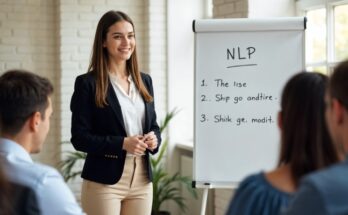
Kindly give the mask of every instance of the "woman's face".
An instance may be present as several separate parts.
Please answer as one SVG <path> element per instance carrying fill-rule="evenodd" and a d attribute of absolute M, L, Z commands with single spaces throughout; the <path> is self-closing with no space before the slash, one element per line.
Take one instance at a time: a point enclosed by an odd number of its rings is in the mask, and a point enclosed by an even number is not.
<path fill-rule="evenodd" d="M 103 44 L 103 47 L 107 49 L 110 59 L 114 60 L 118 63 L 128 60 L 131 56 L 135 48 L 136 43 L 135 40 L 135 33 L 132 24 L 126 21 L 119 21 L 109 27 L 106 37 L 106 39 Z"/>

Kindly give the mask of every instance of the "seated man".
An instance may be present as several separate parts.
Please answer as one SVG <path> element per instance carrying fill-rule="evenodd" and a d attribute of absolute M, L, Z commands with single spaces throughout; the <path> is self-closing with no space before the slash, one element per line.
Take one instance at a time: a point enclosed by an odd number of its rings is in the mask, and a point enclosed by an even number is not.
<path fill-rule="evenodd" d="M 62 176 L 53 168 L 45 165 L 34 163 L 29 154 L 39 152 L 47 135 L 49 128 L 50 117 L 52 113 L 51 95 L 53 91 L 52 84 L 46 79 L 31 73 L 24 71 L 10 71 L 3 74 L 0 78 L 0 161 L 4 167 L 5 174 L 11 182 L 23 185 L 28 187 L 35 191 L 41 213 L 45 215 L 60 215 L 83 214 L 72 193 L 63 180 Z"/>
<path fill-rule="evenodd" d="M 285 214 L 290 215 L 306 215 L 310 214 L 315 215 L 348 214 L 348 128 L 348 61 L 345 61 L 336 67 L 330 79 L 325 99 L 326 107 L 326 121 L 330 135 L 338 150 L 347 157 L 343 162 L 342 162 L 326 169 L 309 175 L 302 181 L 300 188 Z"/>

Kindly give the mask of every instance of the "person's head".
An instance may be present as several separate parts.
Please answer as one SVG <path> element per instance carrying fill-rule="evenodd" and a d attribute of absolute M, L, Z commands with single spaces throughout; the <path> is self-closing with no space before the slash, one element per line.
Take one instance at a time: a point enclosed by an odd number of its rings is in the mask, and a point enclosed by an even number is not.
<path fill-rule="evenodd" d="M 95 76 L 97 81 L 96 92 L 96 102 L 97 106 L 102 107 L 107 104 L 106 99 L 106 94 L 109 83 L 108 78 L 109 66 L 111 61 L 115 62 L 119 64 L 125 63 L 127 71 L 132 77 L 140 93 L 147 102 L 152 101 L 152 98 L 145 87 L 142 81 L 139 70 L 136 50 L 135 31 L 133 22 L 128 15 L 120 11 L 109 11 L 101 17 L 97 26 L 92 52 L 91 60 L 89 65 L 88 72 L 92 72 Z"/>
<path fill-rule="evenodd" d="M 294 181 L 297 186 L 302 176 L 310 172 L 324 167 L 333 163 L 338 162 L 338 158 L 337 151 L 330 139 L 325 122 L 325 105 L 324 100 L 325 90 L 328 83 L 328 78 L 322 74 L 307 72 L 302 72 L 293 76 L 286 84 L 283 90 L 281 100 L 281 110 L 278 116 L 278 123 L 281 130 L 281 141 L 279 165 L 286 164 L 290 165 L 291 173 Z"/>
<path fill-rule="evenodd" d="M 53 92 L 53 87 L 49 80 L 29 72 L 21 70 L 13 70 L 4 73 L 0 78 L 0 136 L 16 140 L 19 135 L 29 137 L 30 143 L 27 149 L 30 153 L 35 153 L 39 152 L 49 130 L 49 119 L 52 112 L 52 106 L 50 97 Z"/>
<path fill-rule="evenodd" d="M 335 144 L 339 149 L 339 150 L 345 154 L 348 153 L 348 60 L 338 65 L 334 70 L 334 71 L 330 78 L 329 84 L 325 98 L 326 106 L 326 119 L 330 135 Z"/>

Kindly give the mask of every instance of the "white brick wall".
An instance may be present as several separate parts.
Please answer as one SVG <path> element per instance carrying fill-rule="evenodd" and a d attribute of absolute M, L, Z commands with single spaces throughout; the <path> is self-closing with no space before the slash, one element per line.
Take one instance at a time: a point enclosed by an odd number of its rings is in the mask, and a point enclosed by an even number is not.
<path fill-rule="evenodd" d="M 147 56 L 146 61 L 146 65 L 145 70 L 151 74 L 153 81 L 154 85 L 156 109 L 158 117 L 158 123 L 164 118 L 167 110 L 167 53 L 167 38 L 166 34 L 167 30 L 166 9 L 166 1 L 160 0 L 148 0 L 145 13 L 146 21 L 148 26 L 145 33 L 145 40 L 147 44 L 146 48 L 143 54 Z"/>
<path fill-rule="evenodd" d="M 213 17 L 216 18 L 244 18 L 248 17 L 248 0 L 213 0 Z"/>
<path fill-rule="evenodd" d="M 227 208 L 230 202 L 231 198 L 233 194 L 233 190 L 231 189 L 215 189 L 214 195 L 214 199 L 215 215 L 225 215 L 226 211 Z"/>
<path fill-rule="evenodd" d="M 51 0 L 1 0 L 0 5 L 0 74 L 6 70 L 19 68 L 29 70 L 33 72 L 46 77 L 50 79 L 53 83 L 55 90 L 53 97 L 53 107 L 59 107 L 59 88 L 57 62 L 57 58 L 56 29 L 57 25 L 55 5 L 57 1 Z M 54 108 L 54 114 L 51 120 L 51 129 L 43 150 L 40 154 L 33 156 L 35 160 L 52 165 L 56 165 L 59 160 L 60 149 L 59 138 L 60 133 L 59 128 L 59 108 Z"/>

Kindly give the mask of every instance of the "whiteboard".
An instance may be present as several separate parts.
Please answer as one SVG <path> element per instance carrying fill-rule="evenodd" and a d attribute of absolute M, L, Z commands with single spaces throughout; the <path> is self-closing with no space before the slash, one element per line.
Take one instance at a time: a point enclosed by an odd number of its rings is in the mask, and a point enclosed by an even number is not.
<path fill-rule="evenodd" d="M 195 34 L 195 74 L 194 93 L 195 97 L 194 114 L 194 154 L 193 179 L 196 186 L 208 184 L 214 187 L 233 187 L 247 175 L 263 170 L 269 170 L 276 167 L 279 151 L 280 138 L 277 123 L 277 114 L 280 108 L 281 91 L 287 80 L 294 74 L 304 69 L 304 34 L 306 19 L 302 17 L 293 17 L 289 18 L 255 19 L 228 19 L 196 20 L 192 23 Z"/>

